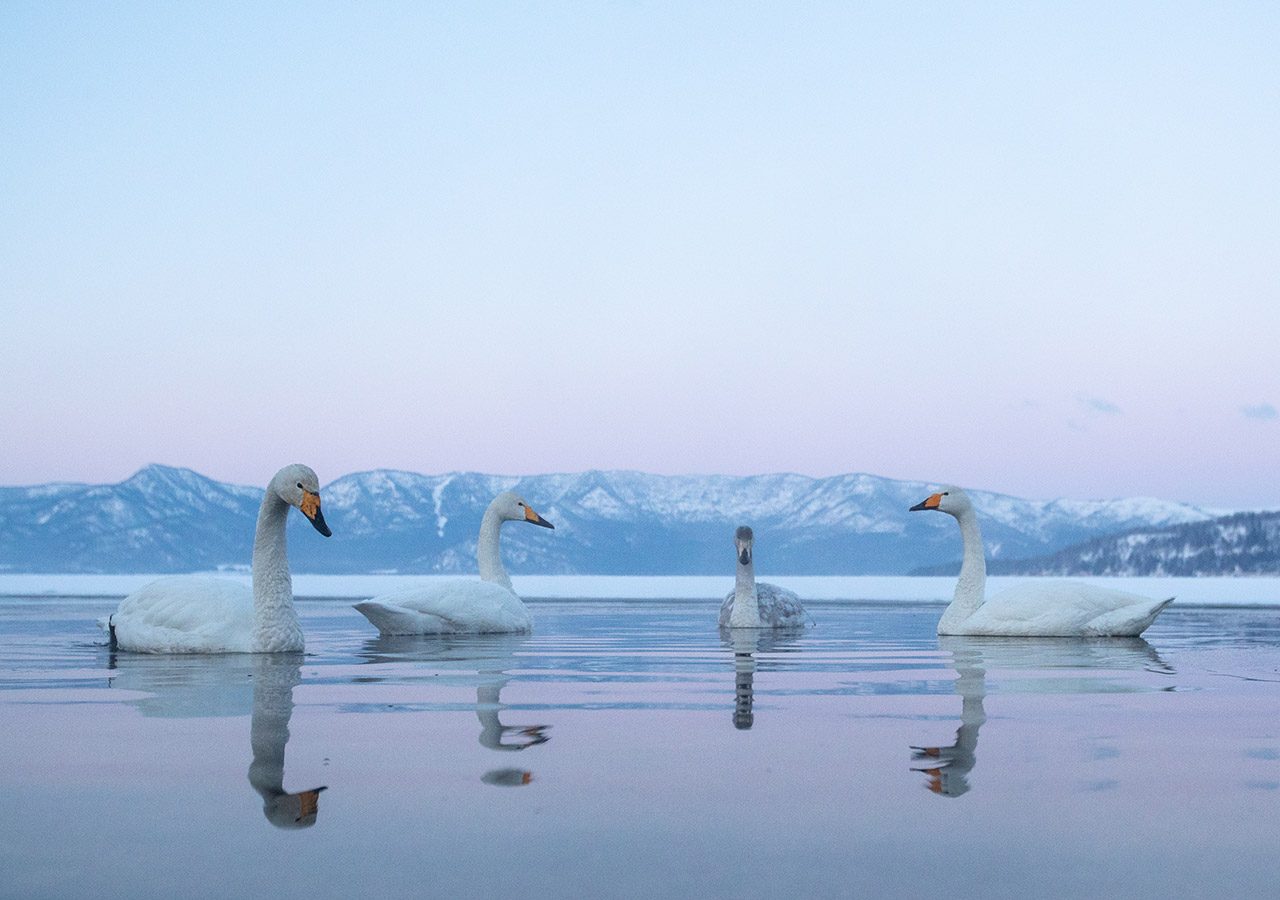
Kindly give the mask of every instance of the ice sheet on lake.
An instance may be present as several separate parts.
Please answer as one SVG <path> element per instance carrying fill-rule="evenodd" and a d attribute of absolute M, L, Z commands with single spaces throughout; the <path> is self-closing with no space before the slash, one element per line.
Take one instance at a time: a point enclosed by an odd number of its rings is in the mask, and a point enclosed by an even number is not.
<path fill-rule="evenodd" d="M 617 576 L 513 575 L 516 592 L 525 598 L 671 600 L 720 598 L 733 586 L 732 571 L 723 576 Z M 1280 577 L 1124 578 L 1095 578 L 1074 579 L 1153 597 L 1175 597 L 1179 606 L 1229 606 L 1280 607 Z M 864 576 L 788 576 L 765 573 L 768 580 L 794 591 L 805 601 L 862 600 L 909 603 L 949 602 L 955 585 L 954 577 Z M 158 575 L 4 574 L 0 576 L 0 596 L 48 597 L 125 596 Z M 389 575 L 293 575 L 295 595 L 312 598 L 365 598 L 401 587 L 457 576 Z M 1029 578 L 989 578 L 989 593 Z M 247 573 L 225 576 L 248 584 L 251 577 Z"/>

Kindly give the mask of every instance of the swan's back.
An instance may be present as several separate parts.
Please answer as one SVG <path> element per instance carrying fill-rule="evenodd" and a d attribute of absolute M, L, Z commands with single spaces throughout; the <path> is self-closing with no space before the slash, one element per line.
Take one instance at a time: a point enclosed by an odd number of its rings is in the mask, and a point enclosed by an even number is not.
<path fill-rule="evenodd" d="M 252 589 L 244 584 L 226 579 L 198 576 L 169 576 L 152 582 L 125 598 L 109 620 L 117 647 L 124 650 L 159 653 L 251 652 L 254 627 L 254 606 Z"/>
<path fill-rule="evenodd" d="M 524 603 L 511 591 L 490 581 L 458 579 L 440 583 L 402 588 L 354 605 L 383 634 L 483 633 L 528 632 L 532 630 L 532 619 Z"/>
<path fill-rule="evenodd" d="M 808 625 L 809 618 L 798 596 L 792 591 L 767 582 L 756 582 L 756 588 L 761 626 L 767 628 L 799 628 Z M 730 591 L 722 604 L 719 617 L 719 627 L 728 629 L 736 592 Z"/>
<path fill-rule="evenodd" d="M 989 598 L 961 625 L 963 634 L 1019 636 L 1138 636 L 1174 598 L 1157 600 L 1131 593 L 1096 586 L 1081 582 L 1052 580 L 1020 583 Z"/>

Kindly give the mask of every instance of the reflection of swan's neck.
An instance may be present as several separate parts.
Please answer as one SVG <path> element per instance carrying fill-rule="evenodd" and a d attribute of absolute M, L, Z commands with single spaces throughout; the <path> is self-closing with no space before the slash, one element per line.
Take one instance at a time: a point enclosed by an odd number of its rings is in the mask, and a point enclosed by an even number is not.
<path fill-rule="evenodd" d="M 756 666 L 753 655 L 748 652 L 735 652 L 735 709 L 733 718 L 734 726 L 740 730 L 749 730 L 754 723 L 753 706 L 753 678 Z"/>
<path fill-rule="evenodd" d="M 503 727 L 499 719 L 499 712 L 501 708 L 500 693 L 507 680 L 503 679 L 499 682 L 482 684 L 477 687 L 477 698 L 476 713 L 481 725 L 480 744 L 490 749 L 512 749 L 502 745 Z"/>
<path fill-rule="evenodd" d="M 485 512 L 480 528 L 477 546 L 477 558 L 481 580 L 495 583 L 513 591 L 513 585 L 502 563 L 499 544 L 500 529 L 503 521 L 496 509 L 491 505 Z"/>
<path fill-rule="evenodd" d="M 261 505 L 256 529 L 252 562 L 252 575 L 255 615 L 253 651 L 258 652 L 271 652 L 302 649 L 304 645 L 302 631 L 293 603 L 291 580 L 287 561 L 285 528 L 289 506 L 269 487 Z"/>
<path fill-rule="evenodd" d="M 978 733 L 981 726 L 986 720 L 984 705 L 985 693 L 985 670 L 978 665 L 963 663 L 956 657 L 957 677 L 955 688 L 962 698 L 961 725 L 957 732 L 957 747 L 972 757 L 976 752 Z"/>
<path fill-rule="evenodd" d="M 255 667 L 251 729 L 251 744 L 253 756 L 248 775 L 251 784 L 267 803 L 286 793 L 283 784 L 285 750 L 289 735 L 289 722 L 293 708 L 292 688 L 301 681 L 298 662 L 290 662 L 276 669 L 277 660 L 261 656 L 262 664 Z"/>
<path fill-rule="evenodd" d="M 288 793 L 283 786 L 285 750 L 289 737 L 289 722 L 293 708 L 292 689 L 301 681 L 300 670 L 301 654 L 291 655 L 260 655 L 255 658 L 253 710 L 250 735 L 253 755 L 248 774 L 250 784 L 263 800 L 263 814 L 271 824 L 280 828 L 305 828 L 315 824 L 318 808 L 318 797 L 324 786 L 296 793 Z"/>
<path fill-rule="evenodd" d="M 952 602 L 943 613 L 938 626 L 939 633 L 948 633 L 949 627 L 959 625 L 976 611 L 983 603 L 985 589 L 986 569 L 982 537 L 975 512 L 969 507 L 956 516 L 960 528 L 963 545 L 963 558 L 959 576 Z"/>
<path fill-rule="evenodd" d="M 735 592 L 734 601 L 729 623 L 730 627 L 758 627 L 760 623 L 758 600 L 754 572 L 754 558 L 744 565 L 739 559 L 736 572 Z"/>

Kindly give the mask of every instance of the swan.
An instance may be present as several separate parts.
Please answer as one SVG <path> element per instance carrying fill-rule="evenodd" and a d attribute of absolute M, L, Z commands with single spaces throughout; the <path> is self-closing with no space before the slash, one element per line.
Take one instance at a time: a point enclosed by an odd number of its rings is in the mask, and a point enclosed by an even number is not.
<path fill-rule="evenodd" d="M 1078 636 L 1138 636 L 1173 599 L 1153 600 L 1143 596 L 1070 581 L 1054 581 L 1020 584 L 985 600 L 986 567 L 981 534 L 973 505 L 963 490 L 949 486 L 911 507 L 910 511 L 934 510 L 952 515 L 959 523 L 963 544 L 963 561 L 953 600 L 941 616 L 937 630 L 940 635 L 1037 636 L 1055 637 Z"/>
<path fill-rule="evenodd" d="M 443 583 L 406 587 L 354 605 L 383 635 L 528 632 L 532 630 L 532 619 L 525 605 L 515 593 L 501 560 L 499 541 L 500 528 L 505 521 L 523 521 L 554 530 L 554 525 L 544 519 L 517 494 L 504 491 L 487 506 L 480 526 L 477 549 L 480 580 L 451 580 Z"/>
<path fill-rule="evenodd" d="M 280 469 L 268 485 L 258 516 L 252 560 L 252 588 L 231 580 L 199 576 L 170 576 L 151 582 L 125 598 L 105 623 L 113 649 L 155 653 L 232 653 L 295 652 L 304 650 L 304 637 L 293 603 L 291 580 L 287 563 L 285 530 L 288 508 L 297 507 L 324 537 L 332 535 L 322 515 L 317 475 L 309 468 L 298 463 Z"/>
<path fill-rule="evenodd" d="M 798 598 L 793 592 L 769 583 L 756 582 L 754 572 L 752 528 L 741 526 L 736 531 L 737 564 L 735 590 L 727 595 L 720 609 L 719 624 L 720 628 L 770 628 L 774 629 L 803 627 L 809 618 Z"/>

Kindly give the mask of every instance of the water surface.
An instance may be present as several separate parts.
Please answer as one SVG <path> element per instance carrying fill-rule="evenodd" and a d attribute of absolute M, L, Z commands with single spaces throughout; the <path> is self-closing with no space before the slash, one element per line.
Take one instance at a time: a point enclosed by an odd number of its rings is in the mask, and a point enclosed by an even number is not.
<path fill-rule="evenodd" d="M 1142 640 L 940 639 L 933 633 L 940 607 L 833 601 L 810 607 L 819 626 L 798 634 L 731 640 L 715 631 L 715 603 L 535 600 L 533 636 L 380 639 L 348 604 L 331 601 L 299 603 L 309 644 L 306 656 L 170 657 L 110 653 L 92 623 L 115 599 L 0 599 L 0 897 L 591 896 L 595 897 L 960 896 L 1154 897 L 1272 893 L 1279 873 L 1274 826 L 1280 790 L 1280 617 L 1274 610 L 1168 610 Z"/>

